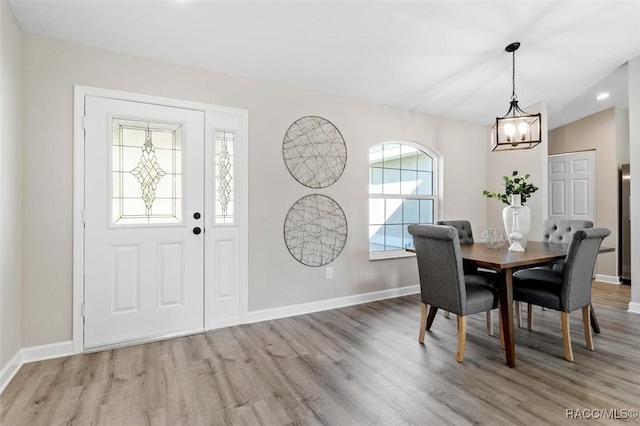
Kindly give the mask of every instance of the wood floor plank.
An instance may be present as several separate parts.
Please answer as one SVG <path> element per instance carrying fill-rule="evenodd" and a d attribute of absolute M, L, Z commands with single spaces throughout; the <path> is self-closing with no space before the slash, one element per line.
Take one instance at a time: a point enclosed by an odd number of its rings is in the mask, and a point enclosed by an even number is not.
<path fill-rule="evenodd" d="M 27 364 L 22 367 L 0 397 L 0 425 L 13 425 L 369 425 L 422 424 L 459 425 L 566 424 L 565 410 L 581 408 L 638 409 L 640 398 L 640 316 L 626 312 L 630 296 L 629 287 L 595 283 L 593 300 L 602 332 L 593 336 L 595 351 L 586 350 L 580 313 L 569 316 L 575 363 L 565 361 L 558 311 L 536 310 L 536 330 L 515 329 L 517 368 L 507 368 L 498 336 L 487 336 L 485 314 L 468 316 L 464 362 L 456 363 L 457 333 L 456 319 L 437 316 L 422 346 L 416 341 L 420 318 L 420 297 L 414 295 L 277 320 L 226 328 L 181 338 Z M 589 425 L 612 424 L 593 418 Z"/>

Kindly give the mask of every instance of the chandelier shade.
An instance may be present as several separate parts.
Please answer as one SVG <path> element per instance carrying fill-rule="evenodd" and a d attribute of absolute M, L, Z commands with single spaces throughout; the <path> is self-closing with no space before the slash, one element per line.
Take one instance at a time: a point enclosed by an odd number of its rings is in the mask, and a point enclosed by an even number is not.
<path fill-rule="evenodd" d="M 509 109 L 505 115 L 501 117 L 497 117 L 492 129 L 492 138 L 493 144 L 492 151 L 530 149 L 540 144 L 542 136 L 541 113 L 531 114 L 524 111 L 518 106 L 517 96 L 515 93 L 515 52 L 520 46 L 520 42 L 514 42 L 506 47 L 505 51 L 512 53 L 513 57 L 512 80 L 512 94 Z"/>

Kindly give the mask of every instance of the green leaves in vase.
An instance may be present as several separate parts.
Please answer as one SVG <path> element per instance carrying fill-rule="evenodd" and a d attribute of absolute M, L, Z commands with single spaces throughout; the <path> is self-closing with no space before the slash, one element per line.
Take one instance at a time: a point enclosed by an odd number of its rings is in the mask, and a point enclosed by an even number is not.
<path fill-rule="evenodd" d="M 503 178 L 505 189 L 504 193 L 492 192 L 483 189 L 483 195 L 488 198 L 492 198 L 500 200 L 505 204 L 510 205 L 511 194 L 521 194 L 521 202 L 523 206 L 527 199 L 531 197 L 531 195 L 539 189 L 539 188 L 532 184 L 527 182 L 531 175 L 527 174 L 521 177 L 518 176 L 518 171 L 513 171 L 511 176 L 504 175 Z"/>

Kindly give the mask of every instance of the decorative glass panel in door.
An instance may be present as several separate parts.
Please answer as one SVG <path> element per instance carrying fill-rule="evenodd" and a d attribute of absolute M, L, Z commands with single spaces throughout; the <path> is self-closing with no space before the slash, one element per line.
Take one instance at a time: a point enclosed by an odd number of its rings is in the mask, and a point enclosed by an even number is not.
<path fill-rule="evenodd" d="M 114 118 L 112 122 L 113 135 L 112 158 L 112 215 L 112 225 L 171 224 L 182 223 L 182 126 L 164 123 L 134 121 Z"/>
<path fill-rule="evenodd" d="M 215 131 L 215 174 L 216 182 L 215 205 L 215 224 L 230 224 L 234 223 L 234 148 L 234 133 L 227 131 Z"/>

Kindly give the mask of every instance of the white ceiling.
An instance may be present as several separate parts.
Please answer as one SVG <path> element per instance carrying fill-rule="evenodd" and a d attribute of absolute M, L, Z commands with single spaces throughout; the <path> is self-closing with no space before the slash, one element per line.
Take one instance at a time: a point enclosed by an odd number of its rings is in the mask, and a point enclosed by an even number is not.
<path fill-rule="evenodd" d="M 423 1 L 403 2 L 381 1 L 192 1 L 187 0 L 125 1 L 101 0 L 9 0 L 23 31 L 73 42 L 207 70 L 323 92 L 395 107 L 485 124 L 506 113 L 511 93 L 511 56 L 503 48 L 514 40 L 523 43 L 516 54 L 516 92 L 522 108 L 546 100 L 549 114 L 549 129 L 613 106 L 628 107 L 626 61 L 640 55 L 640 0 L 564 1 Z M 597 102 L 593 97 L 601 91 L 611 92 L 611 98 Z"/>

